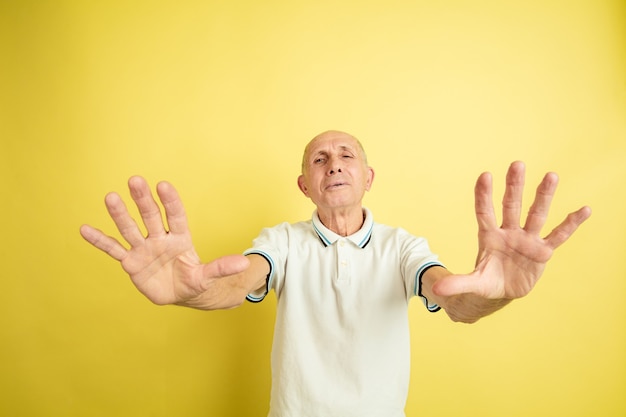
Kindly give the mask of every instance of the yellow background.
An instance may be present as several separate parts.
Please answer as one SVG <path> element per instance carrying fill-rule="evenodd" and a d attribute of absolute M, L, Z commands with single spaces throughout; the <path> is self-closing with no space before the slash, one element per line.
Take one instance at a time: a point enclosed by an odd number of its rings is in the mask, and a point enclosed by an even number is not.
<path fill-rule="evenodd" d="M 518 158 L 527 162 L 527 205 L 542 174 L 552 169 L 562 176 L 546 233 L 572 210 L 588 203 L 595 211 L 591 219 L 555 255 L 533 294 L 473 326 L 450 323 L 444 314 L 429 315 L 417 301 L 412 304 L 412 376 L 407 416 L 626 416 L 626 33 L 626 8 L 623 1 L 330 1 L 4 1 L 0 3 L 0 171 L 1 177 L 0 416 L 265 416 L 270 388 L 269 364 L 275 299 L 231 311 L 209 312 L 153 306 L 136 292 L 117 264 L 86 244 L 77 233 L 81 223 L 89 223 L 113 233 L 114 228 L 104 209 L 103 196 L 113 189 L 127 196 L 125 181 L 132 174 L 143 174 L 152 184 L 167 178 L 179 188 L 187 208 L 195 242 L 204 260 L 245 250 L 262 227 L 309 218 L 313 208 L 295 187 L 302 147 L 312 136 L 326 129 L 344 129 L 362 139 L 378 177 L 365 202 L 378 220 L 428 237 L 432 247 L 455 272 L 471 271 L 476 249 L 472 183 L 484 169 L 494 172 L 497 208 L 508 163 Z"/>

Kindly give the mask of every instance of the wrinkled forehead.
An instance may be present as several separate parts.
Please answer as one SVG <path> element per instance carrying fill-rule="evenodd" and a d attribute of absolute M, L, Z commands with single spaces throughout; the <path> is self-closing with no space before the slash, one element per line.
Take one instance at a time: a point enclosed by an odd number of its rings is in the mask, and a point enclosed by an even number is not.
<path fill-rule="evenodd" d="M 307 159 L 313 154 L 328 150 L 329 149 L 346 149 L 351 150 L 360 154 L 366 163 L 366 155 L 362 145 L 355 137 L 345 132 L 337 131 L 327 131 L 313 138 L 307 145 L 304 150 L 302 163 L 304 169 Z"/>

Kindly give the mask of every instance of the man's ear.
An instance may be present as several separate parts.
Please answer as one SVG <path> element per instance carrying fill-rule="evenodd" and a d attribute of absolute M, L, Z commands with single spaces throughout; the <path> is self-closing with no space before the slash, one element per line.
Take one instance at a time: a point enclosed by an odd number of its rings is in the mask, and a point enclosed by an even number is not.
<path fill-rule="evenodd" d="M 304 176 L 305 175 L 300 175 L 297 180 L 298 186 L 299 188 L 305 196 L 309 197 L 308 190 Z"/>
<path fill-rule="evenodd" d="M 375 172 L 373 168 L 369 167 L 366 169 L 368 170 L 366 184 L 365 190 L 369 191 L 371 187 L 375 176 Z"/>

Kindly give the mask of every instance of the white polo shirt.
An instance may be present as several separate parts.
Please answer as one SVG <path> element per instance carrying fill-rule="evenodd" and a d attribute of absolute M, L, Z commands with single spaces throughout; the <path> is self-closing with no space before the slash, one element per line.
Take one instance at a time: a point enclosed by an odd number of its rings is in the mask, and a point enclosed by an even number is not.
<path fill-rule="evenodd" d="M 410 372 L 410 341 L 407 308 L 410 297 L 419 295 L 420 277 L 430 266 L 441 265 L 431 252 L 425 239 L 412 236 L 404 230 L 374 223 L 371 212 L 364 208 L 365 220 L 361 229 L 351 236 L 342 237 L 324 227 L 315 211 L 312 220 L 293 224 L 284 223 L 262 231 L 246 254 L 256 253 L 265 257 L 270 265 L 266 291 L 247 296 L 253 302 L 261 301 L 271 288 L 277 295 L 277 311 L 272 353 L 272 386 L 269 417 L 346 417 L 353 416 L 400 417 L 404 415 Z M 423 299 L 430 312 L 440 308 Z"/>

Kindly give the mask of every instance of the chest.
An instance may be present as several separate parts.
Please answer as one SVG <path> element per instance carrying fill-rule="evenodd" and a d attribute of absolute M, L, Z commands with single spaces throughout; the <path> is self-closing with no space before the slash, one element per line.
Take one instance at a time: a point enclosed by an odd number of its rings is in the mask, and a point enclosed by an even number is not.
<path fill-rule="evenodd" d="M 278 298 L 288 293 L 290 298 L 298 299 L 302 302 L 310 302 L 322 304 L 337 303 L 350 306 L 375 305 L 407 301 L 404 276 L 398 250 L 392 243 L 377 245 L 371 242 L 362 249 L 348 239 L 341 239 L 330 245 L 296 245 L 290 248 L 290 255 L 286 265 L 282 288 L 277 292 Z"/>

